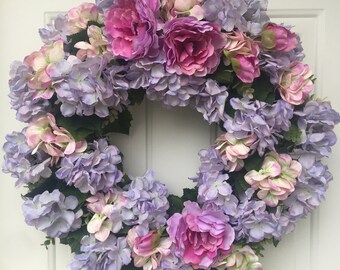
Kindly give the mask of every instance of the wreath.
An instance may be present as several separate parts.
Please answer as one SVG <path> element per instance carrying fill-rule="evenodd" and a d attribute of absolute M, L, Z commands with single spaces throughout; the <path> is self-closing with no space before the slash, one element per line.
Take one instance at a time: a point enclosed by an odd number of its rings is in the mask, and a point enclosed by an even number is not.
<path fill-rule="evenodd" d="M 277 244 L 285 234 L 291 232 L 299 219 L 306 216 L 321 203 L 332 176 L 322 159 L 329 156 L 336 139 L 333 129 L 340 120 L 340 116 L 329 103 L 313 98 L 314 76 L 308 65 L 302 63 L 304 56 L 299 36 L 289 27 L 271 22 L 266 14 L 266 1 L 256 0 L 221 1 L 215 0 L 97 0 L 96 4 L 86 3 L 72 9 L 65 15 L 61 15 L 45 29 L 39 31 L 45 45 L 25 58 L 23 62 L 13 62 L 10 74 L 10 100 L 18 120 L 27 123 L 27 127 L 6 137 L 4 163 L 3 170 L 16 178 L 16 187 L 27 186 L 28 192 L 24 195 L 23 212 L 26 223 L 47 234 L 46 247 L 59 237 L 61 244 L 69 245 L 74 255 L 69 269 L 128 269 L 161 270 L 218 269 L 239 270 L 262 269 L 259 257 L 265 243 Z M 145 100 L 158 101 L 167 108 L 191 106 L 198 111 L 209 124 L 218 124 L 221 134 L 210 148 L 199 152 L 200 164 L 197 175 L 192 178 L 197 187 L 184 189 L 182 197 L 170 194 L 165 185 L 158 181 L 151 170 L 140 176 L 130 176 L 124 173 L 122 164 L 123 156 L 110 137 L 113 132 L 128 134 L 132 119 L 129 108 Z"/>

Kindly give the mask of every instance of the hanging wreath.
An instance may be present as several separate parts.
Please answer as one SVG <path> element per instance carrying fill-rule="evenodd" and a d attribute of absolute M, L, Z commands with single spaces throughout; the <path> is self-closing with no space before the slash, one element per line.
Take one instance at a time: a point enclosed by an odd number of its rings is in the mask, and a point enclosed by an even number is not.
<path fill-rule="evenodd" d="M 262 269 L 259 259 L 264 243 L 271 242 L 276 245 L 284 235 L 292 231 L 297 221 L 308 214 L 320 204 L 332 175 L 321 161 L 323 157 L 328 157 L 337 139 L 332 129 L 340 120 L 339 114 L 332 109 L 329 103 L 318 100 L 311 95 L 314 83 L 313 74 L 308 65 L 301 63 L 304 57 L 300 39 L 289 27 L 271 22 L 266 14 L 266 1 L 192 0 L 97 0 L 97 4 L 85 3 L 56 18 L 53 24 L 39 31 L 45 46 L 26 57 L 23 62 L 13 62 L 10 75 L 10 96 L 12 108 L 16 110 L 18 120 L 28 124 L 22 132 L 14 132 L 6 137 L 4 171 L 16 178 L 16 187 L 25 186 L 29 189 L 24 196 L 23 211 L 26 223 L 47 234 L 46 246 L 59 237 L 61 243 L 70 246 L 75 255 L 69 269 L 128 269 L 161 270 L 218 269 L 239 270 Z M 196 177 L 191 179 L 197 184 L 193 189 L 185 189 L 181 197 L 169 193 L 165 185 L 158 181 L 151 170 L 138 177 L 126 175 L 123 170 L 122 155 L 109 136 L 115 132 L 128 134 L 132 117 L 128 109 L 145 99 L 161 102 L 167 108 L 191 106 L 198 111 L 209 124 L 218 123 L 222 134 L 210 148 L 199 153 L 201 163 Z"/>

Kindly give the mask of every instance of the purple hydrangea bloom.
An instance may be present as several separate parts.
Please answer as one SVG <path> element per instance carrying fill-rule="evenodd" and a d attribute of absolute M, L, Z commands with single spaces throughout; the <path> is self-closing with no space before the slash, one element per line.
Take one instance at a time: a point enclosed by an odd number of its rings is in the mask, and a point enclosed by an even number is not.
<path fill-rule="evenodd" d="M 16 110 L 16 116 L 17 120 L 24 122 L 30 122 L 34 117 L 39 116 L 45 114 L 49 111 L 49 101 L 39 98 L 35 98 L 36 94 L 36 91 L 29 88 L 27 84 L 30 75 L 33 71 L 28 67 L 21 62 L 17 61 L 12 63 L 10 71 L 10 78 L 9 82 L 10 92 L 9 96 L 11 100 L 11 108 Z"/>
<path fill-rule="evenodd" d="M 81 241 L 81 254 L 75 254 L 73 260 L 69 266 L 69 270 L 110 270 L 108 269 L 116 270 L 120 270 L 123 265 L 128 265 L 131 261 L 131 251 L 127 244 L 126 238 L 121 237 L 117 238 L 111 234 L 104 242 L 100 242 L 96 240 L 93 236 L 85 236 Z"/>
<path fill-rule="evenodd" d="M 96 0 L 95 2 L 97 6 L 103 9 L 103 10 L 106 9 L 110 8 L 113 5 L 113 1 L 111 0 Z"/>
<path fill-rule="evenodd" d="M 100 191 L 105 192 L 109 192 L 114 190 L 114 186 L 121 181 L 123 174 L 116 166 L 122 162 L 119 149 L 115 146 L 109 145 L 105 139 L 101 139 L 89 145 L 89 151 L 85 153 L 76 153 L 62 158 L 60 168 L 56 173 L 56 175 L 59 179 L 63 179 L 68 185 L 73 185 L 83 193 L 89 192 L 93 195 Z"/>
<path fill-rule="evenodd" d="M 209 177 L 209 175 L 216 174 L 220 174 L 225 168 L 225 166 L 218 152 L 215 148 L 212 147 L 207 150 L 201 150 L 199 153 L 200 161 L 201 163 L 196 177 L 191 178 L 195 183 L 196 181 L 198 186 L 199 186 L 205 183 Z"/>
<path fill-rule="evenodd" d="M 293 116 L 293 106 L 282 100 L 277 101 L 276 103 L 272 105 L 258 101 L 253 102 L 246 99 L 231 98 L 230 102 L 231 106 L 236 110 L 234 117 L 227 115 L 227 119 L 224 124 L 224 128 L 229 132 L 234 134 L 236 138 L 241 139 L 254 134 L 258 137 L 257 143 L 257 149 L 260 155 L 263 155 L 266 149 L 275 150 L 275 146 L 278 142 L 278 140 L 281 136 L 282 131 L 288 131 L 291 125 L 290 120 Z"/>
<path fill-rule="evenodd" d="M 147 171 L 143 177 L 132 177 L 132 183 L 126 187 L 123 195 L 126 199 L 124 203 L 124 207 L 131 210 L 133 213 L 133 219 L 123 221 L 128 225 L 143 225 L 144 227 L 148 227 L 152 230 L 157 229 L 166 224 L 167 213 L 166 212 L 169 208 L 169 203 L 167 199 L 168 195 L 168 191 L 165 185 L 156 180 L 153 171 Z"/>
<path fill-rule="evenodd" d="M 43 28 L 39 29 L 39 33 L 42 40 L 45 44 L 51 44 L 55 41 L 59 40 L 63 40 L 65 44 L 66 42 L 67 44 L 67 35 L 69 34 L 66 29 L 67 29 L 67 15 L 58 15 L 54 21 L 53 24 L 49 24 L 48 23 L 47 28 Z"/>
<path fill-rule="evenodd" d="M 267 0 L 241 0 L 237 1 L 229 0 L 222 0 L 218 1 L 212 0 L 208 0 L 203 4 L 203 8 L 205 12 L 205 17 L 208 21 L 212 21 L 217 23 L 221 25 L 224 30 L 228 31 L 232 31 L 235 27 L 244 32 L 249 32 L 255 35 L 257 35 L 261 32 L 263 24 L 269 21 L 269 18 L 266 13 L 267 7 Z"/>
<path fill-rule="evenodd" d="M 269 75 L 271 83 L 275 85 L 279 83 L 281 75 L 286 71 L 288 71 L 290 67 L 292 62 L 302 62 L 305 56 L 303 53 L 303 50 L 299 36 L 296 36 L 299 42 L 297 47 L 289 52 L 279 51 L 260 51 L 260 69 L 264 71 Z"/>
<path fill-rule="evenodd" d="M 166 58 L 164 53 L 161 53 L 156 59 L 145 58 L 132 65 L 126 76 L 130 82 L 130 87 L 136 89 L 145 88 L 148 99 L 160 101 L 167 107 L 173 107 L 177 106 L 184 107 L 189 105 L 192 98 L 204 89 L 205 79 L 201 78 L 197 78 L 192 76 L 180 75 L 168 73 L 165 69 Z"/>
<path fill-rule="evenodd" d="M 43 152 L 39 151 L 34 155 L 31 154 L 32 150 L 27 144 L 25 135 L 21 132 L 14 132 L 6 136 L 7 142 L 4 144 L 3 149 L 5 153 L 4 157 L 3 170 L 6 173 L 11 173 L 12 177 L 17 178 L 16 184 L 16 188 L 26 184 L 38 182 L 41 178 L 47 178 L 51 176 L 51 169 L 49 168 L 50 162 L 50 158 Z"/>
<path fill-rule="evenodd" d="M 230 217 L 230 222 L 233 226 L 235 231 L 237 240 L 244 239 L 250 242 L 259 242 L 267 238 L 271 238 L 277 226 L 276 221 L 271 214 L 266 211 L 266 205 L 264 201 L 251 200 L 251 197 L 255 190 L 249 189 L 246 194 L 238 206 L 236 215 Z"/>
<path fill-rule="evenodd" d="M 105 57 L 92 57 L 83 62 L 74 65 L 68 75 L 67 79 L 62 82 L 56 90 L 58 98 L 62 103 L 61 107 L 61 111 L 64 116 L 68 117 L 76 114 L 80 116 L 89 116 L 95 114 L 100 117 L 107 117 L 109 114 L 109 109 L 112 108 L 121 112 L 122 105 L 127 104 L 128 94 L 128 85 L 119 88 L 115 88 L 112 82 L 103 74 L 104 70 L 108 63 L 108 59 Z"/>
<path fill-rule="evenodd" d="M 39 195 L 37 195 L 32 199 L 27 199 L 24 203 L 22 207 L 25 218 L 25 221 L 28 225 L 33 226 L 37 229 L 43 231 L 50 237 L 56 237 L 63 238 L 70 232 L 77 230 L 81 227 L 81 222 L 82 210 L 74 211 L 78 205 L 78 201 L 76 197 L 72 196 L 65 197 L 59 190 L 54 190 L 51 194 L 47 191 Z"/>
<path fill-rule="evenodd" d="M 302 142 L 301 146 L 304 151 L 316 153 L 318 158 L 329 157 L 331 151 L 331 147 L 335 144 L 337 140 L 336 135 L 333 130 L 335 125 L 340 122 L 340 115 L 336 111 L 332 109 L 330 104 L 326 102 L 309 101 L 304 108 L 303 111 L 297 112 L 296 113 L 299 117 L 298 122 L 298 126 L 302 131 Z"/>
<path fill-rule="evenodd" d="M 197 201 L 203 205 L 203 209 L 219 210 L 223 210 L 224 213 L 228 215 L 236 215 L 238 202 L 237 198 L 232 194 L 232 187 L 226 181 L 230 177 L 226 174 L 214 173 L 209 174 L 207 173 L 203 175 L 203 183 L 198 188 L 198 196 Z"/>
<path fill-rule="evenodd" d="M 217 82 L 213 80 L 208 79 L 203 90 L 199 92 L 196 98 L 195 105 L 196 110 L 202 113 L 205 120 L 207 120 L 210 124 L 215 122 L 216 123 L 221 120 L 225 121 L 224 112 L 225 104 L 228 96 L 227 87 L 223 86 L 219 86 Z"/>

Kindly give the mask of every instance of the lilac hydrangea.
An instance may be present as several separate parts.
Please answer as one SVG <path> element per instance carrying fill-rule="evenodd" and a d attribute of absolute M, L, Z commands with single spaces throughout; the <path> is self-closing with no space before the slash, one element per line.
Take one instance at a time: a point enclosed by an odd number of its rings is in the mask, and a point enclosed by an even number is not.
<path fill-rule="evenodd" d="M 123 174 L 116 166 L 122 162 L 119 149 L 115 146 L 109 145 L 105 139 L 101 139 L 89 145 L 88 152 L 84 153 L 76 153 L 62 158 L 60 168 L 56 173 L 56 175 L 59 179 L 63 179 L 68 185 L 73 185 L 83 193 L 89 192 L 93 195 L 100 191 L 105 192 L 109 192 L 114 190 L 114 186 L 121 181 Z"/>
<path fill-rule="evenodd" d="M 126 199 L 124 203 L 124 207 L 131 210 L 133 213 L 133 218 L 123 221 L 128 225 L 143 225 L 144 227 L 148 227 L 152 230 L 157 229 L 166 224 L 167 213 L 166 213 L 169 208 L 169 203 L 167 199 L 168 195 L 168 191 L 165 185 L 156 180 L 153 171 L 147 171 L 143 177 L 132 177 L 132 183 L 126 187 L 123 195 Z"/>
<path fill-rule="evenodd" d="M 295 36 L 298 40 L 298 46 L 294 49 L 288 52 L 282 51 L 260 51 L 260 69 L 268 74 L 270 78 L 271 83 L 275 85 L 279 83 L 280 78 L 284 71 L 288 71 L 290 67 L 292 62 L 302 62 L 305 56 L 303 53 L 303 50 L 299 36 Z M 289 29 L 292 27 L 285 26 Z"/>
<path fill-rule="evenodd" d="M 67 79 L 63 80 L 56 89 L 57 96 L 62 104 L 60 109 L 63 115 L 67 117 L 76 114 L 80 116 L 89 116 L 94 114 L 100 117 L 107 117 L 109 114 L 109 109 L 112 108 L 118 111 L 122 111 L 122 105 L 127 104 L 128 94 L 128 85 L 123 85 L 123 87 L 115 88 L 112 81 L 108 81 L 108 77 L 104 75 L 104 70 L 108 63 L 108 59 L 105 57 L 95 57 L 87 58 L 85 62 L 81 62 L 73 65 L 69 74 L 67 74 Z"/>
<path fill-rule="evenodd" d="M 128 265 L 131 261 L 131 251 L 128 246 L 126 238 L 120 237 L 118 238 L 111 234 L 106 241 L 102 242 L 97 241 L 93 236 L 85 236 L 81 241 L 81 253 L 75 254 L 73 259 L 69 267 L 70 270 L 107 270 L 105 269 L 120 270 L 123 265 Z"/>
<path fill-rule="evenodd" d="M 6 141 L 3 147 L 5 153 L 4 157 L 3 170 L 6 173 L 11 173 L 12 177 L 17 178 L 16 184 L 16 188 L 26 184 L 38 182 L 41 178 L 46 178 L 50 177 L 52 173 L 49 167 L 50 161 L 51 159 L 43 152 L 38 150 L 34 155 L 31 154 L 32 150 L 27 144 L 25 136 L 23 132 L 14 132 L 6 136 Z"/>
<path fill-rule="evenodd" d="M 67 44 L 67 35 L 69 34 L 66 27 L 67 21 L 67 15 L 58 15 L 55 19 L 52 24 L 48 24 L 46 28 L 43 28 L 39 29 L 39 33 L 42 40 L 45 44 L 51 44 L 55 41 L 59 40 L 63 40 L 65 44 L 66 42 Z"/>
<path fill-rule="evenodd" d="M 226 100 L 228 96 L 227 87 L 218 85 L 218 83 L 212 79 L 208 79 L 203 90 L 199 92 L 196 98 L 195 102 L 195 106 L 196 110 L 202 113 L 205 120 L 206 120 L 210 123 L 217 123 L 221 120 L 225 120 L 224 115 L 224 111 Z"/>
<path fill-rule="evenodd" d="M 22 207 L 26 223 L 31 226 L 46 233 L 50 237 L 56 237 L 63 238 L 70 232 L 77 230 L 81 227 L 81 217 L 83 213 L 82 210 L 74 211 L 78 206 L 78 201 L 76 197 L 72 196 L 65 197 L 60 191 L 56 189 L 51 192 L 46 191 L 40 195 L 36 195 L 33 199 L 27 199 L 24 203 Z"/>
<path fill-rule="evenodd" d="M 30 75 L 33 71 L 23 63 L 18 61 L 12 63 L 10 71 L 10 78 L 9 83 L 10 91 L 9 96 L 12 109 L 16 110 L 16 116 L 17 120 L 24 122 L 30 122 L 34 117 L 46 114 L 49 110 L 50 105 L 48 101 L 40 98 L 35 98 L 36 94 L 37 94 L 35 90 L 30 89 L 27 84 L 30 77 Z"/>
<path fill-rule="evenodd" d="M 204 149 L 199 152 L 200 163 L 199 172 L 198 172 L 196 177 L 190 178 L 195 182 L 197 182 L 197 185 L 200 186 L 205 183 L 207 178 L 209 178 L 209 175 L 220 174 L 225 168 L 225 166 L 217 150 L 213 147 L 210 148 L 206 150 Z"/>
<path fill-rule="evenodd" d="M 277 226 L 276 221 L 273 216 L 266 211 L 266 206 L 265 202 L 256 200 L 251 200 L 251 197 L 255 190 L 249 189 L 246 193 L 241 199 L 240 203 L 237 208 L 237 214 L 230 217 L 230 222 L 233 226 L 235 231 L 237 240 L 245 239 L 250 242 L 259 242 L 267 238 L 271 238 Z"/>
<path fill-rule="evenodd" d="M 306 104 L 303 110 L 295 113 L 299 118 L 298 121 L 298 126 L 302 133 L 302 139 L 301 146 L 303 150 L 317 154 L 317 158 L 329 157 L 331 151 L 331 147 L 336 143 L 337 139 L 335 134 L 333 130 L 335 125 L 340 122 L 340 115 L 334 110 L 332 108 L 330 104 L 326 102 L 310 101 Z"/>
<path fill-rule="evenodd" d="M 244 32 L 250 32 L 254 35 L 257 35 L 261 32 L 263 24 L 269 21 L 269 18 L 266 13 L 267 7 L 267 0 L 238 0 L 240 1 L 224 0 L 217 1 L 213 0 L 208 0 L 203 3 L 203 8 L 205 12 L 205 19 L 215 22 L 221 25 L 224 30 L 228 31 L 232 31 L 235 27 Z"/>
<path fill-rule="evenodd" d="M 155 59 L 146 58 L 138 61 L 131 66 L 126 76 L 130 82 L 130 87 L 136 89 L 145 88 L 148 99 L 160 101 L 167 107 L 173 107 L 177 106 L 184 107 L 189 105 L 192 98 L 197 95 L 200 91 L 204 89 L 206 79 L 202 78 L 197 78 L 192 76 L 180 75 L 168 73 L 165 69 L 166 58 L 164 53 L 162 53 Z"/>
<path fill-rule="evenodd" d="M 236 138 L 241 139 L 254 134 L 256 135 L 258 139 L 255 143 L 259 154 L 263 155 L 266 149 L 275 150 L 275 146 L 278 142 L 278 140 L 281 136 L 282 131 L 288 131 L 291 124 L 290 120 L 293 116 L 293 106 L 282 100 L 278 100 L 275 104 L 271 105 L 260 101 L 251 101 L 244 99 L 233 98 L 230 100 L 230 104 L 236 111 L 234 117 L 227 115 L 227 119 L 224 124 L 224 128 L 229 132 L 234 134 Z"/>

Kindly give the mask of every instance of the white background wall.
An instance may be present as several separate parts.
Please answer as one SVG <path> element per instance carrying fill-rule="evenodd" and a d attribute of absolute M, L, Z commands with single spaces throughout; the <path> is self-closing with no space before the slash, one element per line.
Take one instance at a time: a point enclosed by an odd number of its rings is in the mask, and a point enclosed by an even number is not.
<path fill-rule="evenodd" d="M 153 103 L 134 107 L 133 111 L 135 116 L 131 136 L 117 136 L 114 140 L 126 156 L 125 165 L 128 173 L 140 175 L 148 168 L 153 168 L 160 180 L 166 183 L 172 192 L 179 193 L 182 188 L 192 184 L 187 178 L 194 175 L 198 167 L 197 152 L 211 143 L 211 128 L 202 120 L 200 115 L 189 109 L 179 109 L 168 111 Z M 312 66 L 317 75 L 317 94 L 332 101 L 333 107 L 340 111 L 339 91 L 340 87 L 340 57 L 339 50 L 340 2 L 336 0 L 284 0 L 270 0 L 270 12 L 274 21 L 282 21 L 295 25 L 295 31 L 301 34 L 307 57 L 305 61 Z M 334 148 L 334 152 L 329 164 L 335 180 L 331 183 L 326 202 L 309 218 L 300 222 L 296 232 L 286 237 L 277 248 L 270 247 L 266 252 L 263 261 L 266 270 L 310 270 L 323 269 L 336 270 L 340 269 L 340 263 L 337 257 L 340 253 L 340 218 L 337 211 L 337 195 L 340 189 L 340 168 L 336 165 L 340 155 L 340 144 Z M 2 35 L 0 46 L 0 124 L 0 144 L 3 144 L 5 134 L 21 129 L 21 125 L 15 121 L 15 112 L 9 109 L 8 88 L 7 83 L 10 63 L 14 60 L 19 60 L 42 45 L 37 32 L 38 28 L 43 27 L 47 18 L 54 12 L 65 11 L 82 2 L 81 0 L 0 0 L 0 31 Z M 23 191 L 14 189 L 14 181 L 7 175 L 1 174 L 0 187 L 0 270 L 32 269 L 37 270 L 64 270 L 70 258 L 68 248 L 58 246 L 47 251 L 39 245 L 44 241 L 44 235 L 25 225 L 21 211 L 21 199 L 20 195 Z M 340 135 L 339 126 L 335 131 Z"/>

